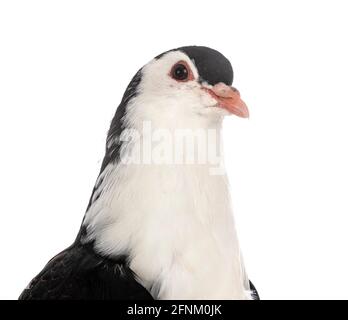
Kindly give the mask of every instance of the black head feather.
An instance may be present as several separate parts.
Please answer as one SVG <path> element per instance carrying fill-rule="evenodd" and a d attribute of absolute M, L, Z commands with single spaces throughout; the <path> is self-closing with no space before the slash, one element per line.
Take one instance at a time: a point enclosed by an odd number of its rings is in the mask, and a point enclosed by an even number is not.
<path fill-rule="evenodd" d="M 212 85 L 222 82 L 228 85 L 231 85 L 233 81 L 233 71 L 232 66 L 229 60 L 223 55 L 219 51 L 203 46 L 186 46 L 167 51 L 157 56 L 156 59 L 160 58 L 164 55 L 169 52 L 176 51 L 182 51 L 192 60 L 196 67 L 198 71 L 200 78 L 200 82 L 206 82 Z"/>
<path fill-rule="evenodd" d="M 231 85 L 233 81 L 233 70 L 230 61 L 223 55 L 219 52 L 213 49 L 207 47 L 201 46 L 187 46 L 176 49 L 187 54 L 194 63 L 197 68 L 201 81 L 205 81 L 212 85 L 222 82 L 228 85 Z"/>

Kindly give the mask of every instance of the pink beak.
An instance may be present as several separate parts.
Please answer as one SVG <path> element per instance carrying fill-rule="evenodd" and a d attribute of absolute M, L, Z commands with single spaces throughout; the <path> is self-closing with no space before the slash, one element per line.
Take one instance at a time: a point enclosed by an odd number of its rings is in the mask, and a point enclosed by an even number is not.
<path fill-rule="evenodd" d="M 218 103 L 218 106 L 227 110 L 231 113 L 243 118 L 249 118 L 249 112 L 247 107 L 243 100 L 240 98 L 240 94 L 238 90 L 225 84 L 221 82 L 209 89 L 207 88 L 203 88 L 207 91 L 212 95 L 212 97 L 216 99 Z"/>

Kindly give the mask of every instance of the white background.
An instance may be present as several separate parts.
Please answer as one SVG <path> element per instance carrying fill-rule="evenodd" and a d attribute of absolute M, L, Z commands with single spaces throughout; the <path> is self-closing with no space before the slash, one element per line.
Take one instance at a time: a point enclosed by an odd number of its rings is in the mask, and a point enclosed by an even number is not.
<path fill-rule="evenodd" d="M 249 106 L 251 117 L 249 121 L 231 117 L 225 120 L 224 133 L 227 169 L 229 173 L 239 234 L 248 272 L 263 299 L 347 299 L 348 275 L 347 236 L 348 222 L 348 99 L 347 95 L 348 53 L 347 31 L 348 25 L 346 1 L 333 0 L 327 1 L 217 1 L 17 1 L 13 0 L 0 3 L 0 131 L 1 153 L 0 178 L 0 299 L 16 299 L 27 284 L 51 257 L 72 243 L 77 233 L 102 160 L 107 129 L 125 88 L 136 71 L 154 56 L 168 49 L 193 44 L 210 46 L 224 53 L 234 65 L 236 86 Z"/>

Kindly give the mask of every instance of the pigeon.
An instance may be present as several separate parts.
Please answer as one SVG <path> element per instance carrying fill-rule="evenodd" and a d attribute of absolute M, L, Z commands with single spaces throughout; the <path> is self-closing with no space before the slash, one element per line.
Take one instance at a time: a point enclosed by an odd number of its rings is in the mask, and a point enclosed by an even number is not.
<path fill-rule="evenodd" d="M 228 180 L 223 165 L 222 151 L 217 152 L 215 157 L 203 156 L 221 147 L 221 130 L 224 117 L 231 114 L 244 118 L 249 118 L 249 111 L 238 90 L 232 87 L 233 69 L 228 59 L 218 51 L 204 46 L 185 46 L 164 52 L 151 60 L 134 75 L 125 92 L 113 118 L 108 132 L 104 158 L 78 234 L 72 245 L 51 259 L 20 295 L 20 300 L 66 300 L 194 300 L 198 299 L 255 300 L 259 299 L 258 293 L 246 274 L 238 239 L 231 204 Z M 199 144 L 206 147 L 201 149 L 209 152 L 198 151 Z"/>

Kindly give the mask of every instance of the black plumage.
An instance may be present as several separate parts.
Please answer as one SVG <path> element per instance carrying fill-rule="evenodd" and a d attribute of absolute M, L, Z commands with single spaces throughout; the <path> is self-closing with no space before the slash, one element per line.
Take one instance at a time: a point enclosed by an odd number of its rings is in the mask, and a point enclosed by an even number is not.
<path fill-rule="evenodd" d="M 156 59 L 160 58 L 165 54 L 172 51 L 180 51 L 186 54 L 191 60 L 195 65 L 200 76 L 199 81 L 202 82 L 206 82 L 211 85 L 214 85 L 220 82 L 222 82 L 228 85 L 232 85 L 233 79 L 233 69 L 231 64 L 229 60 L 223 55 L 218 51 L 208 47 L 202 46 L 184 46 L 171 50 L 167 51 L 157 56 Z"/>
<path fill-rule="evenodd" d="M 232 66 L 229 60 L 219 52 L 213 49 L 207 47 L 197 46 L 188 46 L 177 49 L 180 51 L 184 51 L 194 63 L 198 71 L 200 77 L 200 81 L 209 83 L 210 85 L 214 85 L 220 82 L 224 83 L 227 85 L 231 85 L 233 81 L 233 71 Z"/>
<path fill-rule="evenodd" d="M 45 267 L 31 282 L 27 289 L 25 289 L 19 298 L 21 300 L 73 300 L 77 299 L 86 300 L 108 300 L 112 299 L 125 300 L 147 300 L 152 298 L 148 291 L 137 282 L 136 277 L 127 264 L 127 257 L 123 256 L 113 258 L 97 255 L 90 244 L 86 245 L 77 242 L 59 254 L 49 261 Z"/>

